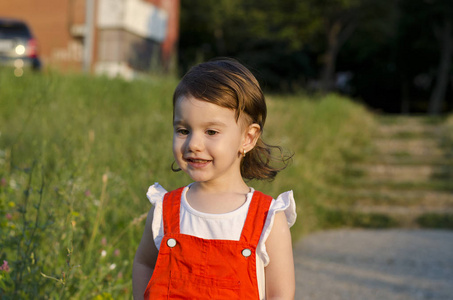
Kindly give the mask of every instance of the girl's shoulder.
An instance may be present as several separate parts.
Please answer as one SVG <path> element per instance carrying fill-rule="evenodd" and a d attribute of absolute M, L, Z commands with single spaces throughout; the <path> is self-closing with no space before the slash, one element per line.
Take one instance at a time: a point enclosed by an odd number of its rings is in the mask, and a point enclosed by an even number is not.
<path fill-rule="evenodd" d="M 164 196 L 167 192 L 159 183 L 155 183 L 149 187 L 146 195 L 153 207 L 152 210 L 152 215 L 151 228 L 155 245 L 158 250 L 160 248 L 160 244 L 164 234 L 163 227 L 163 219 L 162 212 L 163 200 Z"/>
<path fill-rule="evenodd" d="M 148 188 L 148 190 L 146 194 L 148 199 L 154 206 L 162 202 L 164 195 L 168 192 L 160 184 L 156 182 Z"/>
<path fill-rule="evenodd" d="M 288 226 L 289 227 L 293 226 L 296 220 L 297 216 L 296 207 L 294 198 L 293 191 L 288 191 L 281 194 L 276 198 L 272 202 L 270 206 L 268 214 L 263 228 L 258 246 L 258 254 L 266 267 L 270 260 L 266 248 L 266 242 L 270 234 L 273 227 L 275 217 L 277 213 L 283 213 L 285 214 Z"/>
<path fill-rule="evenodd" d="M 272 201 L 269 213 L 272 216 L 279 212 L 284 212 L 286 216 L 288 224 L 289 227 L 293 226 L 296 220 L 297 217 L 296 206 L 292 189 L 291 191 L 288 191 L 281 194 L 276 198 Z"/>

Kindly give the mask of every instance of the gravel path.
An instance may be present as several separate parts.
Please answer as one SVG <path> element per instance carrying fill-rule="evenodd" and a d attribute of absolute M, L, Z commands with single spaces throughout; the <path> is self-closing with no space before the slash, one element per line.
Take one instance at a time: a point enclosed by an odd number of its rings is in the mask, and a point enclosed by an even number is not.
<path fill-rule="evenodd" d="M 295 246 L 294 252 L 296 269 L 296 299 L 305 300 L 396 300 L 417 299 L 453 300 L 453 231 L 431 230 L 354 230 L 345 230 L 324 231 L 307 236 Z"/>

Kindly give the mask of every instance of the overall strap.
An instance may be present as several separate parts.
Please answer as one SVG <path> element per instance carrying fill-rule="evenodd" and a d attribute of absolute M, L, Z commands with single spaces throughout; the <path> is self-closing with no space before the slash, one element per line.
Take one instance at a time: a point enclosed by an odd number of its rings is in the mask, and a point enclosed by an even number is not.
<path fill-rule="evenodd" d="M 180 232 L 180 202 L 182 193 L 184 186 L 175 190 L 168 192 L 164 195 L 163 206 L 163 213 L 162 211 L 163 216 L 164 234 L 176 233 L 179 234 Z"/>
<path fill-rule="evenodd" d="M 248 243 L 253 245 L 257 245 L 259 241 L 269 210 L 271 203 L 273 198 L 258 191 L 254 191 L 252 199 L 249 208 L 245 223 L 242 231 L 240 240 Z"/>

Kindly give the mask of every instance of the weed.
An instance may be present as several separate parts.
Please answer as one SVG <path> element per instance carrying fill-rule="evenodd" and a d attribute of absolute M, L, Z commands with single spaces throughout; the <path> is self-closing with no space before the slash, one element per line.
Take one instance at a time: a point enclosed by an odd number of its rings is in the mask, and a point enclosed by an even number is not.
<path fill-rule="evenodd" d="M 3 260 L 7 261 L 10 266 L 9 278 L 4 279 L 10 283 L 0 289 L 0 296 L 4 299 L 29 299 L 33 298 L 44 284 L 43 279 L 40 275 L 40 271 L 46 262 L 45 254 L 41 250 L 43 239 L 49 232 L 54 223 L 54 219 L 51 213 L 47 212 L 45 218 L 42 217 L 42 208 L 44 196 L 45 180 L 42 174 L 42 169 L 39 174 L 36 161 L 31 167 L 12 174 L 9 182 L 9 186 L 3 185 L 0 190 L 1 196 L 1 200 L 0 205 L 1 209 L 0 221 L 2 232 L 0 236 L 0 241 L 2 248 L 0 255 Z M 21 198 L 16 202 L 10 200 L 15 198 Z"/>
<path fill-rule="evenodd" d="M 453 214 L 440 214 L 431 213 L 427 214 L 424 214 L 417 218 L 416 221 L 419 226 L 424 228 L 445 229 L 453 229 Z"/>
<path fill-rule="evenodd" d="M 387 215 L 383 214 L 373 213 L 366 213 L 352 212 L 347 210 L 335 209 L 329 209 L 322 207 L 318 207 L 318 210 L 320 218 L 320 223 L 322 228 L 350 227 L 367 228 L 380 228 L 380 229 L 396 227 L 399 223 L 397 221 Z"/>

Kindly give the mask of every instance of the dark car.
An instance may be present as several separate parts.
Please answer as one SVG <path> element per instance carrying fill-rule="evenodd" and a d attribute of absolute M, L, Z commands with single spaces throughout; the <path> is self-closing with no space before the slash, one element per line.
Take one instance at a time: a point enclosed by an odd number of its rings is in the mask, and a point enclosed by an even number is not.
<path fill-rule="evenodd" d="M 20 20 L 8 18 L 0 18 L 0 66 L 7 66 L 13 68 L 14 74 L 18 77 L 22 76 L 25 70 L 29 69 L 36 70 L 40 70 L 41 64 L 38 54 L 37 47 L 37 42 L 27 24 Z"/>

